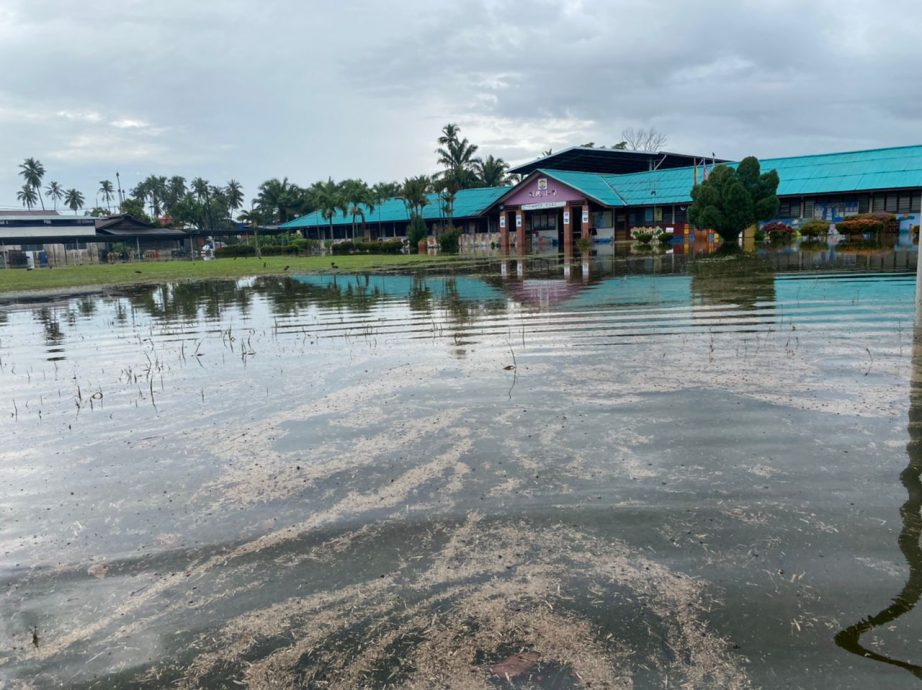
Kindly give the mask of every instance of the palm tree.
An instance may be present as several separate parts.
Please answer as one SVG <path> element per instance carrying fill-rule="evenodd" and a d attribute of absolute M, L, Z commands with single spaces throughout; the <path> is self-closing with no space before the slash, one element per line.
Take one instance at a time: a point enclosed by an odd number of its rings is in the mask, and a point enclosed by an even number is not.
<path fill-rule="evenodd" d="M 187 192 L 185 179 L 183 176 L 173 175 L 169 180 L 165 187 L 164 206 L 164 210 L 166 214 L 172 217 L 176 216 L 178 207 L 181 201 Z"/>
<path fill-rule="evenodd" d="M 84 195 L 79 191 L 73 188 L 66 191 L 64 199 L 66 205 L 74 211 L 75 215 L 79 209 L 83 208 L 84 204 Z"/>
<path fill-rule="evenodd" d="M 43 210 L 45 210 L 41 195 L 37 193 L 41 186 L 42 179 L 45 173 L 45 169 L 41 162 L 31 157 L 24 160 L 20 166 L 20 174 L 23 178 L 26 184 L 35 191 Z"/>
<path fill-rule="evenodd" d="M 474 163 L 476 172 L 479 179 L 480 184 L 485 187 L 497 187 L 507 185 L 509 181 L 507 176 L 508 164 L 501 158 L 496 158 L 491 154 L 485 159 L 476 159 Z"/>
<path fill-rule="evenodd" d="M 27 183 L 23 185 L 21 190 L 17 192 L 17 200 L 21 202 L 28 210 L 32 209 L 36 203 L 37 197 L 35 189 Z"/>
<path fill-rule="evenodd" d="M 355 220 L 358 215 L 362 218 L 363 227 L 365 227 L 366 221 L 366 210 L 370 212 L 374 210 L 376 199 L 374 193 L 364 181 L 356 179 L 352 179 L 342 182 L 342 193 L 348 209 L 347 213 L 352 216 L 352 240 L 355 241 Z"/>
<path fill-rule="evenodd" d="M 239 182 L 234 179 L 228 180 L 228 182 L 224 190 L 228 206 L 232 212 L 240 208 L 243 204 L 244 199 L 243 188 L 240 182 Z"/>
<path fill-rule="evenodd" d="M 200 177 L 196 177 L 191 182 L 191 187 L 193 192 L 199 201 L 205 201 L 209 195 L 209 185 L 207 181 Z"/>
<path fill-rule="evenodd" d="M 64 190 L 57 181 L 50 181 L 45 189 L 45 195 L 49 197 L 53 202 L 53 208 L 56 212 L 56 205 L 57 201 L 63 199 L 64 194 Z"/>
<path fill-rule="evenodd" d="M 429 202 L 428 194 L 432 181 L 426 174 L 412 178 L 406 178 L 400 193 L 398 196 L 403 200 L 410 218 L 410 223 L 407 230 L 408 236 L 410 236 L 412 229 L 422 222 L 422 210 Z M 424 227 L 419 229 L 423 231 Z"/>
<path fill-rule="evenodd" d="M 478 149 L 477 145 L 470 144 L 468 140 L 459 138 L 460 134 L 460 128 L 452 122 L 442 128 L 442 134 L 438 140 L 439 146 L 436 150 L 438 163 L 445 169 L 439 174 L 442 178 L 451 177 L 454 181 L 450 183 L 461 189 L 475 186 L 478 182 L 474 169 L 476 159 L 474 155 Z"/>
<path fill-rule="evenodd" d="M 333 240 L 333 220 L 337 211 L 341 211 L 345 215 L 348 211 L 348 204 L 344 196 L 342 186 L 338 184 L 330 178 L 325 182 L 317 182 L 312 187 L 314 201 L 323 218 L 329 220 L 330 230 L 330 239 Z"/>
<path fill-rule="evenodd" d="M 286 222 L 292 218 L 294 210 L 300 203 L 301 190 L 297 186 L 290 184 L 286 176 L 281 180 L 273 178 L 262 183 L 259 187 L 259 193 L 255 202 L 266 212 L 271 214 L 271 220 L 280 223 Z"/>
<path fill-rule="evenodd" d="M 258 233 L 259 227 L 265 223 L 265 217 L 261 209 L 256 207 L 254 203 L 250 210 L 244 210 L 239 216 L 239 220 L 248 224 L 253 231 L 257 259 L 261 257 L 261 252 Z"/>
<path fill-rule="evenodd" d="M 438 139 L 438 144 L 443 147 L 452 141 L 456 141 L 460 132 L 460 127 L 454 123 L 448 123 L 441 129 L 442 133 Z"/>
<path fill-rule="evenodd" d="M 448 221 L 449 226 L 453 226 L 453 220 L 454 204 L 458 191 L 463 188 L 464 180 L 466 176 L 461 169 L 456 168 L 447 171 L 434 181 L 433 185 L 439 195 L 442 203 L 441 209 Z"/>
<path fill-rule="evenodd" d="M 100 186 L 98 192 L 102 195 L 105 202 L 107 211 L 111 212 L 111 207 L 110 203 L 114 193 L 114 188 L 110 180 L 103 180 L 99 182 Z"/>
<path fill-rule="evenodd" d="M 374 184 L 371 190 L 372 196 L 374 200 L 374 206 L 379 209 L 379 217 L 378 230 L 379 236 L 381 235 L 380 218 L 380 206 L 388 200 L 399 196 L 402 185 L 398 182 L 382 182 Z M 396 226 L 394 229 L 396 237 Z"/>
<path fill-rule="evenodd" d="M 428 193 L 431 185 L 431 179 L 426 174 L 411 178 L 406 178 L 398 196 L 402 199 L 406 207 L 410 217 L 421 215 L 423 207 L 429 203 Z"/>

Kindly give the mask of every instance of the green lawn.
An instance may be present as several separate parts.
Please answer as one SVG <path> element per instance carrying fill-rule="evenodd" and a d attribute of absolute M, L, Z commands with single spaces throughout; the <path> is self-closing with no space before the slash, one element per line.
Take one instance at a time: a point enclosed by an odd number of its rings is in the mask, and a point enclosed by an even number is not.
<path fill-rule="evenodd" d="M 279 275 L 288 273 L 328 271 L 353 272 L 405 266 L 410 267 L 457 261 L 457 256 L 395 255 L 348 255 L 316 257 L 282 256 L 259 258 L 216 259 L 211 261 L 174 261 L 127 263 L 58 267 L 53 269 L 4 269 L 0 270 L 0 294 L 42 290 L 62 290 L 70 288 L 100 287 L 217 278 L 234 278 L 258 275 Z"/>

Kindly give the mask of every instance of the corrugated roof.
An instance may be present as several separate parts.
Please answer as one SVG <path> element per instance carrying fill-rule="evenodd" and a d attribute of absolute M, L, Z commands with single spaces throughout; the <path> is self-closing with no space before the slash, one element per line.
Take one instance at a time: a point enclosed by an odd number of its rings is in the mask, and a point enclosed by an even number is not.
<path fill-rule="evenodd" d="M 922 145 L 873 150 L 765 159 L 760 160 L 761 171 L 777 170 L 780 180 L 777 194 L 781 196 L 811 195 L 922 187 Z M 572 186 L 577 186 L 586 193 L 591 193 L 585 176 L 603 177 L 616 193 L 598 200 L 610 206 L 632 205 L 652 205 L 654 188 L 656 204 L 689 203 L 691 189 L 694 183 L 694 168 L 674 168 L 621 175 L 596 175 L 589 173 L 567 173 L 559 171 L 544 171 L 550 176 Z M 727 163 L 735 167 L 736 163 Z"/>
<path fill-rule="evenodd" d="M 501 196 L 509 191 L 510 187 L 500 187 L 465 189 L 459 191 L 456 196 L 452 215 L 454 219 L 460 219 L 478 217 Z M 390 198 L 377 205 L 371 211 L 366 206 L 366 223 L 375 223 L 408 222 L 409 218 L 406 207 L 402 199 Z M 318 210 L 307 215 L 280 225 L 281 228 L 321 227 L 329 225 L 329 219 L 324 219 Z M 429 203 L 422 208 L 424 220 L 437 220 L 444 217 L 438 194 L 428 194 Z M 352 217 L 341 212 L 333 217 L 333 225 L 351 225 L 353 221 Z M 361 222 L 358 217 L 355 222 Z"/>

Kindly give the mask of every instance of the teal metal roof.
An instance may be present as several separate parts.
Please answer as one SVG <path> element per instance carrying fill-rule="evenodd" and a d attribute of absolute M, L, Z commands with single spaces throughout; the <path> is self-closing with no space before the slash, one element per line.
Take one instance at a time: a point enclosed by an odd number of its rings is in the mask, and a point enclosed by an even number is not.
<path fill-rule="evenodd" d="M 511 187 L 493 187 L 460 190 L 456 195 L 452 217 L 458 219 L 478 217 L 501 196 L 509 191 Z M 403 200 L 396 198 L 390 198 L 377 205 L 371 210 L 365 207 L 367 223 L 408 222 L 409 216 Z M 318 210 L 309 214 L 280 225 L 281 228 L 326 227 L 331 222 L 323 217 Z M 445 217 L 437 194 L 428 194 L 429 203 L 422 208 L 424 220 L 437 220 Z M 353 217 L 340 212 L 333 217 L 333 225 L 352 225 Z"/>
<path fill-rule="evenodd" d="M 763 171 L 775 169 L 780 177 L 778 195 L 795 195 L 852 192 L 900 188 L 922 188 L 922 146 L 906 146 L 891 148 L 760 160 Z"/>
<path fill-rule="evenodd" d="M 884 149 L 765 159 L 760 159 L 761 171 L 777 170 L 780 180 L 777 194 L 781 196 L 808 195 L 922 187 L 922 146 L 907 146 Z M 617 175 L 602 175 L 590 173 L 573 173 L 547 170 L 542 173 L 569 185 L 609 206 L 640 206 L 653 204 L 655 195 L 656 204 L 691 203 L 690 193 L 694 182 L 694 168 L 673 168 L 663 170 Z M 602 186 L 588 182 L 589 177 L 603 178 L 610 190 L 607 194 Z"/>
<path fill-rule="evenodd" d="M 620 195 L 618 190 L 613 186 L 612 181 L 624 176 L 584 172 L 551 170 L 539 169 L 529 177 L 538 175 L 552 178 L 566 185 L 604 205 L 613 206 L 624 206 L 625 202 Z"/>

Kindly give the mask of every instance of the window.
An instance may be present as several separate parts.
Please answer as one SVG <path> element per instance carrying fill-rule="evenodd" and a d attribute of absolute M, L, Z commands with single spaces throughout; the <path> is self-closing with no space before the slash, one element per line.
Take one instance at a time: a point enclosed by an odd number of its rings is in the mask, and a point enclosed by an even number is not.
<path fill-rule="evenodd" d="M 887 194 L 886 199 L 885 206 L 883 210 L 890 213 L 897 213 L 898 198 L 896 194 Z"/>
<path fill-rule="evenodd" d="M 613 227 L 613 213 L 610 211 L 598 211 L 592 213 L 591 221 L 592 227 L 603 228 L 609 228 Z"/>
<path fill-rule="evenodd" d="M 815 209 L 815 201 L 811 199 L 804 201 L 803 208 L 803 217 L 808 218 L 814 217 Z"/>
<path fill-rule="evenodd" d="M 899 194 L 898 200 L 897 213 L 909 213 L 911 206 L 911 197 L 909 193 Z"/>
<path fill-rule="evenodd" d="M 557 214 L 535 213 L 530 216 L 531 226 L 532 230 L 553 230 L 557 228 Z"/>
<path fill-rule="evenodd" d="M 922 211 L 922 194 L 916 193 L 911 196 L 910 212 L 915 213 Z"/>

